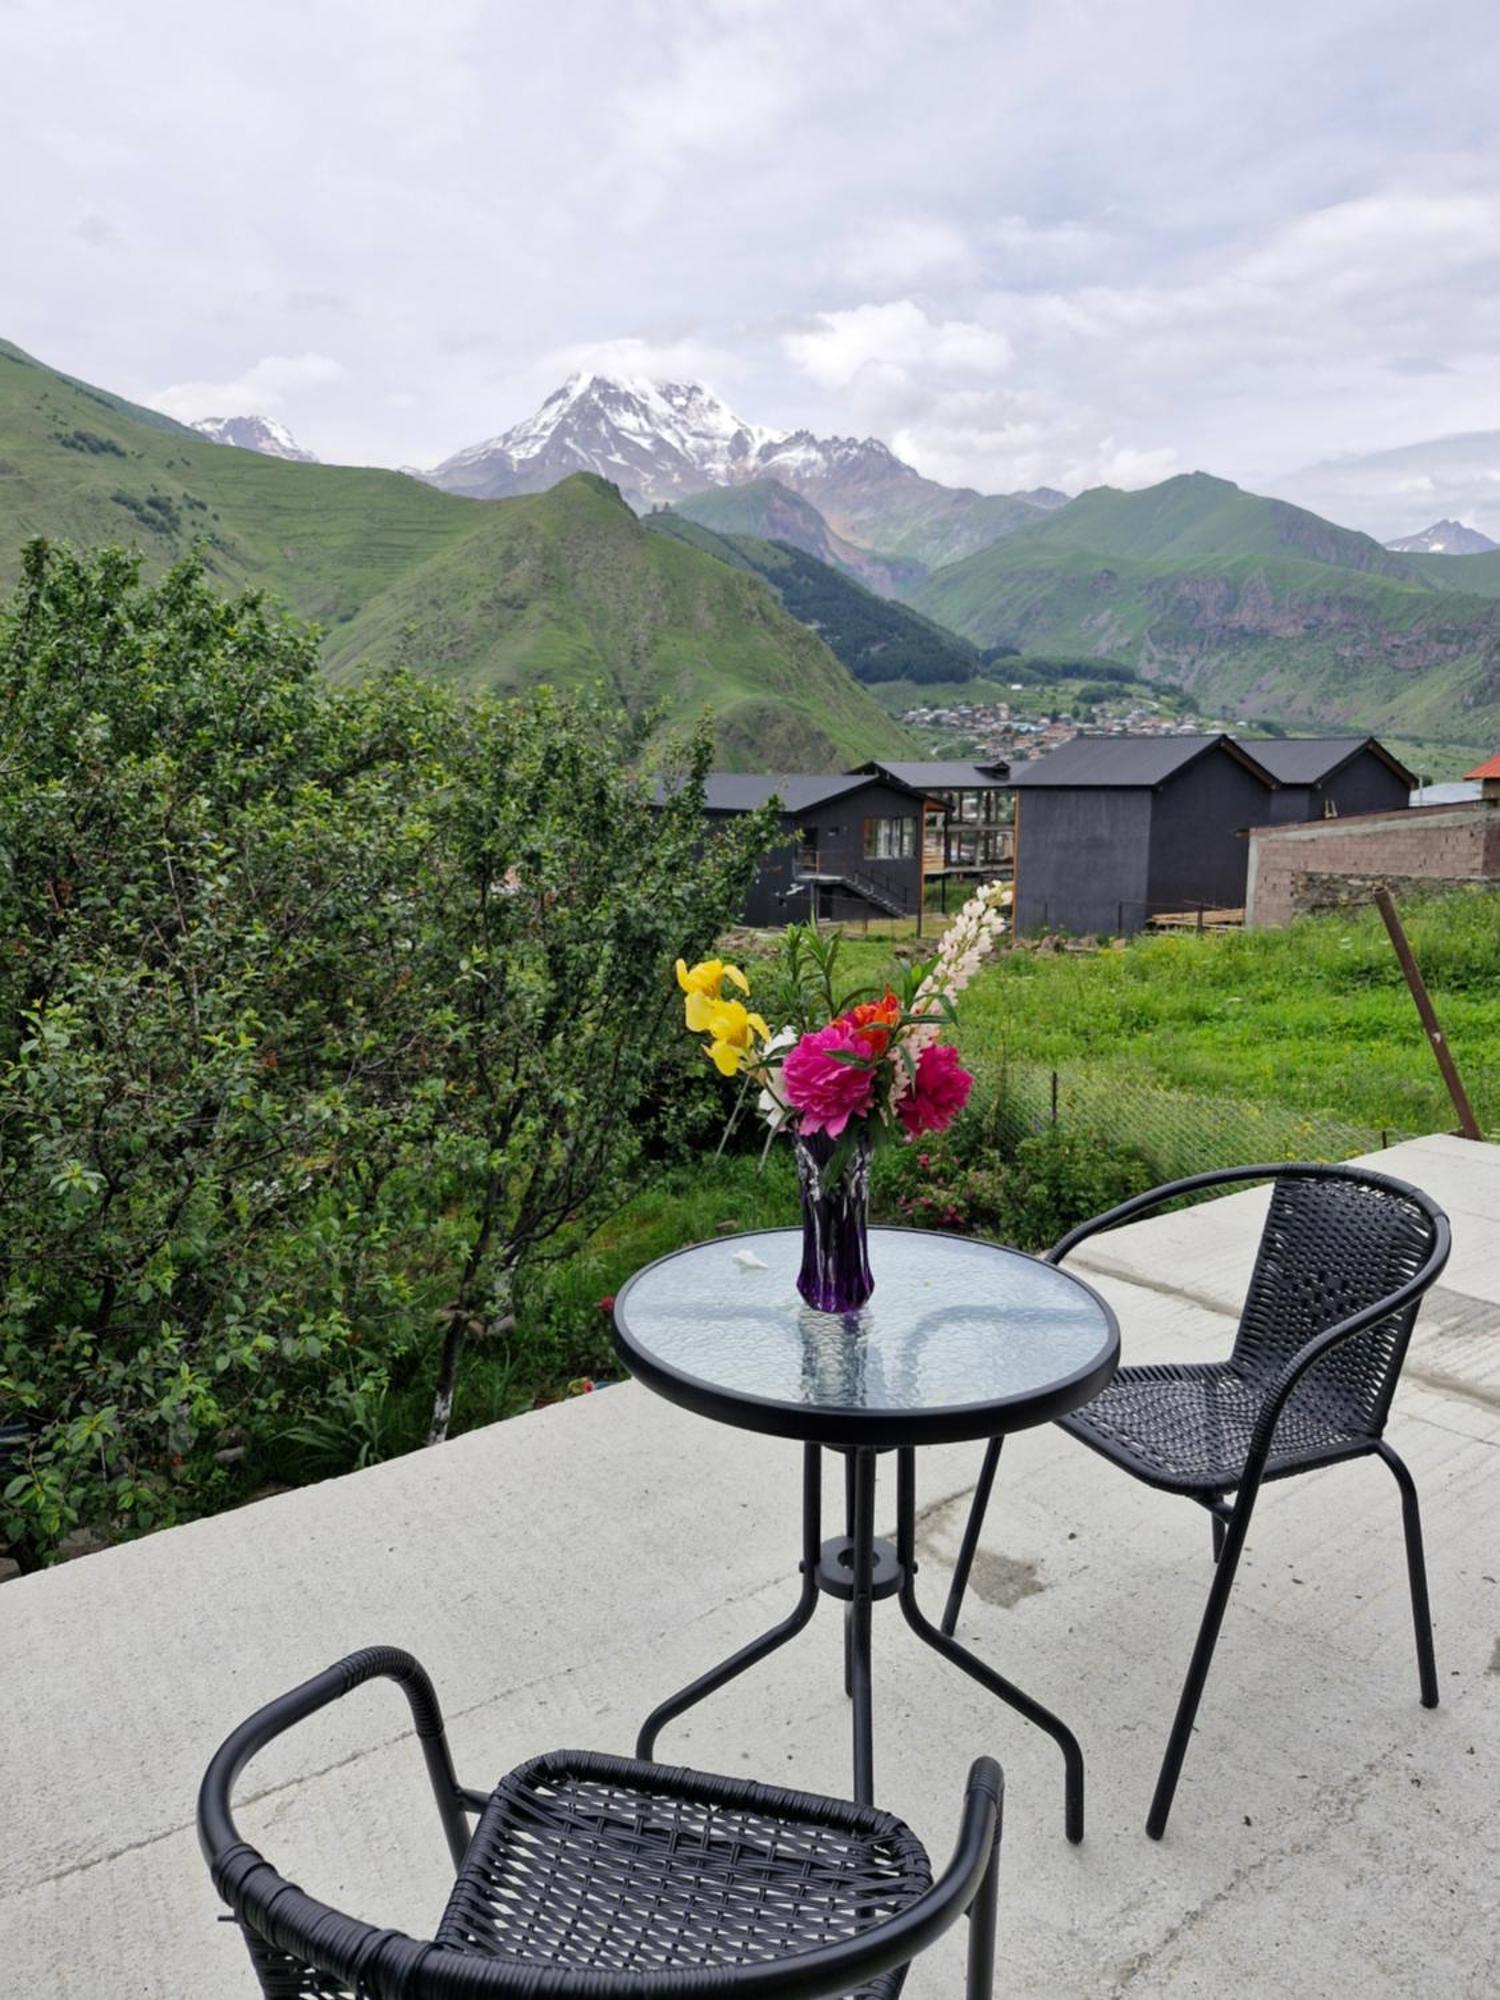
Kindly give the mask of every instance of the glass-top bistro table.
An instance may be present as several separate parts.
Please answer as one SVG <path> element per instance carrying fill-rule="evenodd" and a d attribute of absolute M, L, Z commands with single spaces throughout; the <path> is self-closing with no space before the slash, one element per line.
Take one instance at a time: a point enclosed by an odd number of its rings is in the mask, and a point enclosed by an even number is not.
<path fill-rule="evenodd" d="M 1066 1762 L 1066 1835 L 1076 1842 L 1083 1834 L 1083 1760 L 1076 1738 L 1060 1719 L 928 1620 L 915 1597 L 915 1449 L 923 1444 L 995 1438 L 1060 1416 L 1094 1397 L 1113 1377 L 1119 1354 L 1118 1327 L 1107 1302 L 1073 1274 L 1018 1252 L 972 1239 L 919 1230 L 875 1229 L 869 1233 L 875 1293 L 859 1313 L 836 1317 L 807 1308 L 794 1286 L 803 1243 L 800 1228 L 722 1237 L 663 1257 L 631 1278 L 614 1300 L 615 1346 L 630 1372 L 650 1389 L 704 1417 L 804 1444 L 801 1594 L 790 1616 L 657 1707 L 639 1730 L 637 1756 L 650 1760 L 660 1728 L 798 1635 L 824 1593 L 845 1603 L 845 1680 L 853 1703 L 854 1789 L 860 1803 L 873 1803 L 871 1612 L 874 1601 L 893 1596 L 920 1639 L 1057 1740 Z M 825 1541 L 822 1535 L 822 1449 L 845 1454 L 847 1533 Z M 874 1535 L 877 1454 L 892 1450 L 897 1462 L 897 1531 L 894 1545 Z"/>

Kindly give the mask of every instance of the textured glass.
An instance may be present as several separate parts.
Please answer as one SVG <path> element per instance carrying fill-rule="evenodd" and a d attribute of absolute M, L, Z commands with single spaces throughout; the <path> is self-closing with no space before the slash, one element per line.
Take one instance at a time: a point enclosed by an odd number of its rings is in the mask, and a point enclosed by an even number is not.
<path fill-rule="evenodd" d="M 1102 1360 L 1112 1347 L 1113 1333 L 1101 1306 L 1063 1271 L 989 1244 L 921 1232 L 872 1229 L 868 1241 L 877 1288 L 865 1308 L 844 1317 L 814 1312 L 795 1288 L 803 1244 L 801 1230 L 766 1231 L 698 1246 L 642 1272 L 621 1301 L 626 1342 L 668 1367 L 729 1392 L 821 1409 L 938 1410 L 1038 1394 Z"/>

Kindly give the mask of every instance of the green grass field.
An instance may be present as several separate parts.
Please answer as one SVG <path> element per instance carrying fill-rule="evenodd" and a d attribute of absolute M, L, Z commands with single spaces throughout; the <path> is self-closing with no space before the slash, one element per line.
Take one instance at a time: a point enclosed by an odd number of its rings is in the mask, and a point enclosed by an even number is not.
<path fill-rule="evenodd" d="M 972 1068 L 991 1084 L 1016 1065 L 1099 1072 L 1164 1090 L 1220 1097 L 1402 1133 L 1452 1127 L 1452 1113 L 1379 916 L 1373 910 L 1300 921 L 1284 930 L 1142 937 L 1122 948 L 1084 954 L 1005 950 L 965 997 L 959 1042 Z M 1500 1135 L 1500 895 L 1475 891 L 1414 903 L 1404 915 L 1411 941 L 1482 1123 Z M 848 962 L 875 975 L 887 961 L 887 947 L 848 940 Z"/>
<path fill-rule="evenodd" d="M 1302 921 L 1283 931 L 1149 937 L 1087 955 L 1004 949 L 963 997 L 957 1041 L 977 1080 L 976 1117 L 990 1119 L 1013 1140 L 1051 1125 L 1051 1072 L 1058 1072 L 1058 1127 L 1099 1150 L 1137 1155 L 1148 1180 L 1259 1159 L 1344 1157 L 1419 1133 L 1454 1129 L 1454 1116 L 1379 917 L 1372 911 Z M 471 1375 L 463 1421 L 476 1423 L 527 1404 L 543 1377 L 558 1388 L 572 1376 L 613 1373 L 606 1316 L 597 1303 L 652 1257 L 723 1231 L 792 1224 L 799 1213 L 789 1157 L 778 1147 L 763 1170 L 746 1154 L 704 1158 L 666 1171 L 539 1283 L 533 1296 L 528 1370 L 481 1361 Z M 1410 937 L 1483 1129 L 1500 1136 L 1500 894 L 1460 892 L 1413 904 L 1403 913 Z M 885 978 L 896 954 L 923 956 L 932 941 L 847 936 L 841 950 L 850 983 Z"/>

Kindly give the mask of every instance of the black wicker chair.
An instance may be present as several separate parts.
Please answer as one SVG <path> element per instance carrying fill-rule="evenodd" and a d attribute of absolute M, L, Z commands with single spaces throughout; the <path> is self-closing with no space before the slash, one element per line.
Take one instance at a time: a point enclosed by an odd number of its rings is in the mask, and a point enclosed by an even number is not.
<path fill-rule="evenodd" d="M 1060 1421 L 1061 1427 L 1145 1483 L 1191 1498 L 1211 1512 L 1215 1574 L 1148 1818 L 1152 1838 L 1163 1834 L 1259 1488 L 1265 1482 L 1373 1453 L 1389 1467 L 1400 1488 L 1423 1706 L 1436 1707 L 1438 1694 L 1417 1493 L 1409 1471 L 1382 1434 L 1421 1299 L 1448 1261 L 1451 1233 L 1446 1215 L 1425 1193 L 1386 1175 L 1343 1167 L 1297 1164 L 1251 1166 L 1192 1177 L 1150 1190 L 1069 1232 L 1046 1255 L 1058 1264 L 1083 1240 L 1183 1195 L 1236 1182 L 1272 1180 L 1270 1206 L 1232 1352 L 1225 1362 L 1125 1367 L 1100 1397 Z M 951 1634 L 956 1625 L 1001 1453 L 998 1439 L 987 1450 L 941 1628 Z"/>
<path fill-rule="evenodd" d="M 458 2000 L 458 1996 L 525 1996 L 525 2000 L 771 2000 L 814 2000 L 857 1992 L 861 2000 L 895 2000 L 911 1961 L 968 1911 L 968 2000 L 988 2000 L 993 1984 L 1002 1779 L 998 1764 L 982 1758 L 971 1768 L 955 1854 L 936 1883 L 922 1845 L 898 1819 L 869 1807 L 595 1753 L 553 1752 L 518 1767 L 488 1795 L 458 1785 L 433 1684 L 409 1653 L 379 1646 L 355 1654 L 258 1711 L 233 1732 L 214 1757 L 200 1789 L 197 1831 L 215 1886 L 241 1927 L 266 2000 Z M 283 1731 L 378 1675 L 397 1680 L 407 1697 L 458 1876 L 440 1924 L 428 1942 L 362 1923 L 305 1895 L 241 1838 L 232 1819 L 231 1790 L 246 1762 Z"/>

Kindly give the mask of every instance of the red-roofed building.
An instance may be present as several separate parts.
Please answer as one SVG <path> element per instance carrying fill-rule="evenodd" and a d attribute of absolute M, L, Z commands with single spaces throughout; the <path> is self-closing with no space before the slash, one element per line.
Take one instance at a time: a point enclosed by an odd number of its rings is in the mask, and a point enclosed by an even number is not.
<path fill-rule="evenodd" d="M 1500 752 L 1465 775 L 1467 780 L 1481 782 L 1481 797 L 1485 799 L 1500 799 Z"/>

